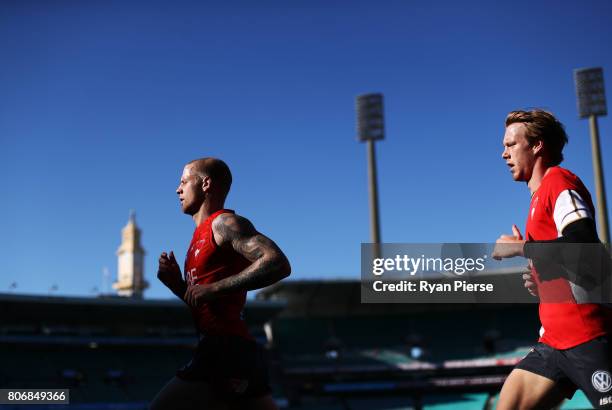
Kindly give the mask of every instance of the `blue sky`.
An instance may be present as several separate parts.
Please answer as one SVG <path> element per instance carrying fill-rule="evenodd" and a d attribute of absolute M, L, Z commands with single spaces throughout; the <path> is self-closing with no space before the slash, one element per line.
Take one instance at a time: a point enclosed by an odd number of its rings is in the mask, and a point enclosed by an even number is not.
<path fill-rule="evenodd" d="M 0 246 L 4 255 L 0 276 L 0 293 L 17 281 L 17 292 L 45 294 L 54 283 L 59 287 L 55 294 L 92 295 L 94 286 L 101 290 L 103 267 L 116 276 L 116 250 L 130 210 L 135 208 L 146 251 L 146 275 L 152 285 L 146 297 L 171 297 L 154 278 L 160 251 L 173 249 L 181 261 L 194 228 L 191 218 L 181 214 L 174 190 L 185 162 L 201 156 L 219 156 L 231 166 L 235 180 L 227 205 L 245 216 L 283 248 L 293 263 L 293 278 L 359 277 L 359 244 L 369 240 L 365 146 L 356 141 L 354 99 L 359 94 L 378 91 L 385 94 L 387 139 L 377 145 L 383 241 L 390 242 L 492 242 L 515 223 L 523 228 L 530 194 L 524 185 L 513 182 L 501 158 L 503 120 L 509 110 L 537 106 L 552 110 L 565 124 L 570 138 L 564 165 L 579 175 L 594 194 L 588 123 L 577 118 L 573 73 L 574 68 L 603 66 L 608 100 L 612 99 L 612 3 L 605 1 L 565 2 L 352 1 L 263 2 L 4 1 L 0 9 L 0 181 L 4 192 L 0 207 Z M 607 192 L 612 192 L 612 124 L 607 116 L 599 121 Z"/>

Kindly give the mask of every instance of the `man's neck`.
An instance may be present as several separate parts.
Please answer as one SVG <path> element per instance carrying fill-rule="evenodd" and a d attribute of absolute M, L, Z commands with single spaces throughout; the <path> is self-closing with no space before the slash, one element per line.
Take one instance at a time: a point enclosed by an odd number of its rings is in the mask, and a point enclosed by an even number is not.
<path fill-rule="evenodd" d="M 224 204 L 223 201 L 219 202 L 217 201 L 216 203 L 207 199 L 206 199 L 200 208 L 198 212 L 193 215 L 193 219 L 196 226 L 197 227 L 211 215 L 216 212 L 224 208 Z"/>
<path fill-rule="evenodd" d="M 536 192 L 541 184 L 541 182 L 545 175 L 549 172 L 550 168 L 544 164 L 544 163 L 540 157 L 536 162 L 533 169 L 531 177 L 527 183 L 529 189 L 532 196 Z"/>

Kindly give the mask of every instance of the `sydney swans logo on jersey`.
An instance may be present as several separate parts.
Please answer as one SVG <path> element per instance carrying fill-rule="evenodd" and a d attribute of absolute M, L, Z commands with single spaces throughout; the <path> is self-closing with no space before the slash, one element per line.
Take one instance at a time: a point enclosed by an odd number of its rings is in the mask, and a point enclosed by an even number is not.
<path fill-rule="evenodd" d="M 196 258 L 201 251 L 203 249 L 201 248 L 205 242 L 205 241 L 203 238 L 202 240 L 198 240 L 191 248 L 191 249 L 193 252 Z"/>
<path fill-rule="evenodd" d="M 601 370 L 598 370 L 593 373 L 591 380 L 593 385 L 596 390 L 602 393 L 606 393 L 612 389 L 612 378 L 609 372 Z"/>

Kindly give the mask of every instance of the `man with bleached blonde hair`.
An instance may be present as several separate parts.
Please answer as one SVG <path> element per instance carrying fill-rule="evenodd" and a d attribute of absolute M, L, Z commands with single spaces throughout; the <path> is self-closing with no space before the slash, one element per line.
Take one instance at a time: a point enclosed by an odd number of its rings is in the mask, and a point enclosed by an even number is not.
<path fill-rule="evenodd" d="M 196 226 L 186 257 L 183 276 L 173 253 L 162 252 L 159 261 L 158 278 L 178 297 L 190 307 L 200 341 L 191 361 L 177 372 L 175 377 L 159 392 L 150 405 L 150 410 L 211 409 L 277 409 L 270 393 L 266 365 L 260 348 L 249 333 L 242 314 L 246 300 L 247 291 L 268 286 L 290 275 L 290 265 L 285 255 L 273 241 L 256 230 L 249 220 L 223 207 L 231 186 L 232 177 L 229 167 L 221 160 L 214 158 L 202 158 L 186 163 L 176 192 L 183 212 L 191 216 Z"/>

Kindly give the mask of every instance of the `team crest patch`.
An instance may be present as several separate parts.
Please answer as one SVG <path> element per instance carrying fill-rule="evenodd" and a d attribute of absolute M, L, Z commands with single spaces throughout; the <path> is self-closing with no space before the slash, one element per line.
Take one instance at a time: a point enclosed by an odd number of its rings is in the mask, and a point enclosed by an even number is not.
<path fill-rule="evenodd" d="M 598 392 L 605 393 L 612 389 L 612 377 L 608 371 L 599 370 L 594 372 L 591 379 L 593 386 Z"/>

